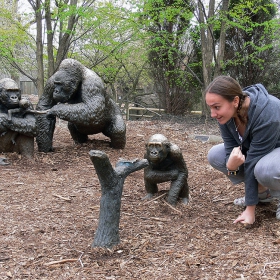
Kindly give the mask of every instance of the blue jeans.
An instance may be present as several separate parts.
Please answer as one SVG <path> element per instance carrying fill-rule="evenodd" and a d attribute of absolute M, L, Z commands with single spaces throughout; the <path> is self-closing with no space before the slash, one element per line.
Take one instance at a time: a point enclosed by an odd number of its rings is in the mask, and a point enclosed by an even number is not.
<path fill-rule="evenodd" d="M 255 167 L 254 172 L 257 181 L 262 185 L 270 189 L 271 195 L 276 197 L 280 197 L 280 147 L 275 149 L 271 152 L 259 160 Z M 244 181 L 244 165 L 239 166 L 239 171 L 237 175 L 228 175 L 226 164 L 226 155 L 225 151 L 224 144 L 219 144 L 214 146 L 209 150 L 207 158 L 211 166 L 216 169 L 227 175 L 233 184 L 237 184 Z"/>

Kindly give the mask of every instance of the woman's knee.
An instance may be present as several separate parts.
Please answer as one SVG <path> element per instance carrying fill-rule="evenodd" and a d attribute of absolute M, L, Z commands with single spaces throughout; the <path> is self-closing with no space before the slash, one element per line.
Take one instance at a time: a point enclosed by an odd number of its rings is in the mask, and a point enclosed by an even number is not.
<path fill-rule="evenodd" d="M 220 167 L 218 168 L 224 167 L 226 163 L 225 161 L 226 157 L 225 153 L 224 144 L 220 144 L 213 146 L 209 151 L 207 157 L 209 164 L 214 167 Z"/>
<path fill-rule="evenodd" d="M 280 166 L 279 162 L 277 165 L 278 160 L 277 158 L 276 162 L 274 157 L 270 157 L 270 154 L 259 160 L 259 161 L 256 165 L 254 170 L 254 174 L 257 181 L 261 184 L 267 187 L 274 189 L 280 189 Z"/>

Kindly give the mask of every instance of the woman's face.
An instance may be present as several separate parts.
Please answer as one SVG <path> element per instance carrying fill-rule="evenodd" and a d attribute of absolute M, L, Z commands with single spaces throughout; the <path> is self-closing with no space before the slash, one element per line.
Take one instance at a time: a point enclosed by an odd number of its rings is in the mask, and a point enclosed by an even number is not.
<path fill-rule="evenodd" d="M 229 101 L 225 99 L 225 98 L 218 94 L 212 93 L 206 93 L 205 98 L 206 103 L 209 107 L 211 112 L 211 117 L 217 119 L 217 120 L 220 124 L 224 124 L 228 122 L 232 117 L 236 117 L 237 115 L 236 111 L 238 106 L 239 98 L 238 96 L 235 97 L 233 101 Z"/>

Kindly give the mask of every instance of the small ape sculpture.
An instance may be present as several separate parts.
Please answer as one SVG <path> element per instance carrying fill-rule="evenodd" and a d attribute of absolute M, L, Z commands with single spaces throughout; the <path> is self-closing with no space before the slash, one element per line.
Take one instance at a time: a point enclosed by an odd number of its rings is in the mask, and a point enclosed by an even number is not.
<path fill-rule="evenodd" d="M 111 139 L 111 147 L 121 149 L 125 147 L 126 141 L 126 126 L 118 106 L 106 93 L 102 80 L 96 73 L 87 68 L 77 61 L 73 59 L 64 59 L 57 72 L 50 77 L 47 82 L 42 95 L 37 105 L 37 110 L 48 110 L 47 115 L 36 115 L 37 119 L 38 133 L 36 139 L 38 146 L 38 150 L 44 152 L 49 152 L 53 150 L 52 144 L 54 131 L 55 127 L 56 117 L 68 121 L 68 128 L 75 143 L 85 143 L 88 139 L 88 135 L 95 134 L 102 132 L 103 134 Z"/>
<path fill-rule="evenodd" d="M 29 109 L 33 109 L 33 106 L 31 102 L 27 99 L 20 99 L 18 102 L 18 106 L 17 108 L 13 108 L 8 110 L 8 120 L 11 120 L 12 118 L 12 114 L 17 113 L 19 113 L 24 114 L 28 112 L 27 110 Z"/>
<path fill-rule="evenodd" d="M 160 134 L 152 135 L 146 144 L 146 152 L 144 158 L 148 159 L 150 165 L 144 169 L 144 176 L 145 188 L 148 194 L 142 199 L 150 199 L 154 194 L 158 192 L 157 184 L 169 181 L 171 181 L 171 185 L 168 194 L 167 198 L 167 202 L 172 205 L 176 205 L 177 202 L 180 196 L 184 204 L 188 204 L 189 200 L 189 189 L 187 180 L 188 176 L 188 171 L 180 149 L 178 146 L 170 142 L 164 135 Z"/>
<path fill-rule="evenodd" d="M 18 104 L 18 108 L 10 109 L 8 111 L 8 120 L 11 120 L 14 113 L 21 113 L 22 117 L 23 116 L 28 113 L 43 114 L 47 113 L 48 111 L 49 110 L 43 111 L 38 111 L 33 109 L 33 105 L 30 100 L 26 99 L 27 98 L 24 98 L 20 99 Z"/>
<path fill-rule="evenodd" d="M 36 135 L 36 120 L 33 114 L 23 111 L 20 107 L 21 98 L 21 94 L 18 86 L 15 81 L 9 78 L 5 78 L 0 80 L 0 152 L 16 152 L 21 154 L 27 157 L 33 157 L 34 151 L 34 138 Z M 31 101 L 28 106 L 32 106 Z M 13 113 L 13 117 L 11 117 L 11 113 Z"/>

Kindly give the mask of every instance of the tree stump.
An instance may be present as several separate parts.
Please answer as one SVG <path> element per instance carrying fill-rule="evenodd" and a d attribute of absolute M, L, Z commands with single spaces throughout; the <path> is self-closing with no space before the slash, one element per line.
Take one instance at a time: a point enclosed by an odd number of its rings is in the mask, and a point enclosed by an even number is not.
<path fill-rule="evenodd" d="M 102 194 L 100 204 L 99 222 L 92 245 L 92 247 L 101 247 L 110 248 L 120 243 L 119 232 L 120 211 L 121 205 L 121 199 L 124 181 L 129 174 L 145 167 L 150 163 L 145 159 L 141 160 L 137 159 L 129 161 L 125 160 L 121 160 L 116 163 L 115 170 L 112 166 L 106 153 L 98 150 L 92 150 L 89 152 L 90 158 L 96 170 L 101 186 L 101 190 Z"/>

